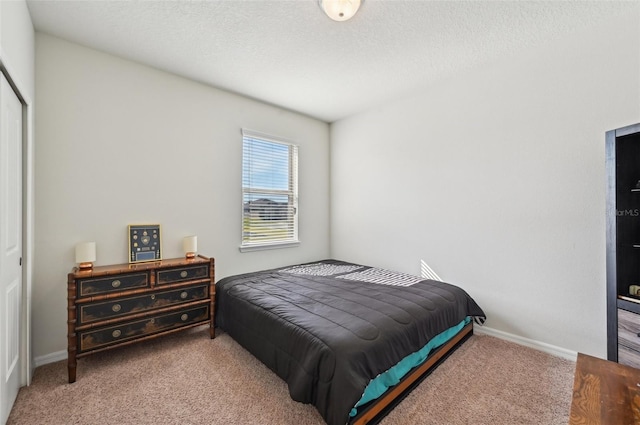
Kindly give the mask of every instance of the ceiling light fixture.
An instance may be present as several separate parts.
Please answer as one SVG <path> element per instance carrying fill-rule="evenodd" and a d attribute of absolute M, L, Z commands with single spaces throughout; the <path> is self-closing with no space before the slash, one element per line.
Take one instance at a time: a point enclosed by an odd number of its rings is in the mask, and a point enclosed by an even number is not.
<path fill-rule="evenodd" d="M 362 0 L 319 0 L 320 6 L 329 18 L 336 21 L 345 21 L 353 17 L 359 9 Z"/>

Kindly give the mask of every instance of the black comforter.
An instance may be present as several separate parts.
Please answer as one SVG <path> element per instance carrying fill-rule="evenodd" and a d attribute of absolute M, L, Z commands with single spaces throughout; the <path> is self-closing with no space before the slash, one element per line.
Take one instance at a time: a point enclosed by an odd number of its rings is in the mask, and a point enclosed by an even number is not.
<path fill-rule="evenodd" d="M 461 288 L 442 282 L 420 279 L 359 265 L 332 260 L 223 278 L 216 285 L 216 324 L 287 382 L 293 400 L 314 404 L 329 425 L 341 425 L 348 422 L 350 410 L 360 399 L 369 381 L 425 345 L 434 336 L 459 323 L 468 316 L 484 318 L 484 313 L 472 298 Z"/>

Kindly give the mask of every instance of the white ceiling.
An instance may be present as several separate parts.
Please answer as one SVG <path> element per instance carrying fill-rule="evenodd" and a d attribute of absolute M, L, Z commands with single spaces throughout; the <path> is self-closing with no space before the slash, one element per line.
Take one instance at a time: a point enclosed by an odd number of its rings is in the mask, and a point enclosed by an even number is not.
<path fill-rule="evenodd" d="M 358 14 L 350 21 L 334 22 L 324 14 L 315 0 L 119 1 L 27 0 L 35 29 L 84 45 L 198 81 L 331 122 L 376 106 L 432 84 L 457 72 L 546 43 L 618 13 L 638 13 L 630 2 L 580 1 L 456 1 L 364 0 Z"/>

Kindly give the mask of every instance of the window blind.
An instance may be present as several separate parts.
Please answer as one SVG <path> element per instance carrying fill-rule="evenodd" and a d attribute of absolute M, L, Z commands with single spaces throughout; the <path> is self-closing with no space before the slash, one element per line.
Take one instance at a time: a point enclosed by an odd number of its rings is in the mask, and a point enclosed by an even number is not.
<path fill-rule="evenodd" d="M 256 247 L 271 247 L 284 244 L 298 242 L 297 215 L 297 202 L 298 146 L 280 139 L 243 129 L 243 155 L 242 178 L 243 202 L 242 241 L 241 248 Z"/>

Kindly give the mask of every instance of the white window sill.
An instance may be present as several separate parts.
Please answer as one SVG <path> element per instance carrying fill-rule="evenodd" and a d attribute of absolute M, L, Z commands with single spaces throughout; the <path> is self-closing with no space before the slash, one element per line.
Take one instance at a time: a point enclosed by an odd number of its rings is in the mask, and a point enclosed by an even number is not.
<path fill-rule="evenodd" d="M 240 246 L 239 249 L 242 252 L 248 252 L 255 251 L 272 249 L 289 248 L 296 247 L 300 245 L 300 241 L 292 241 L 288 242 L 283 242 L 263 244 L 250 245 Z"/>

